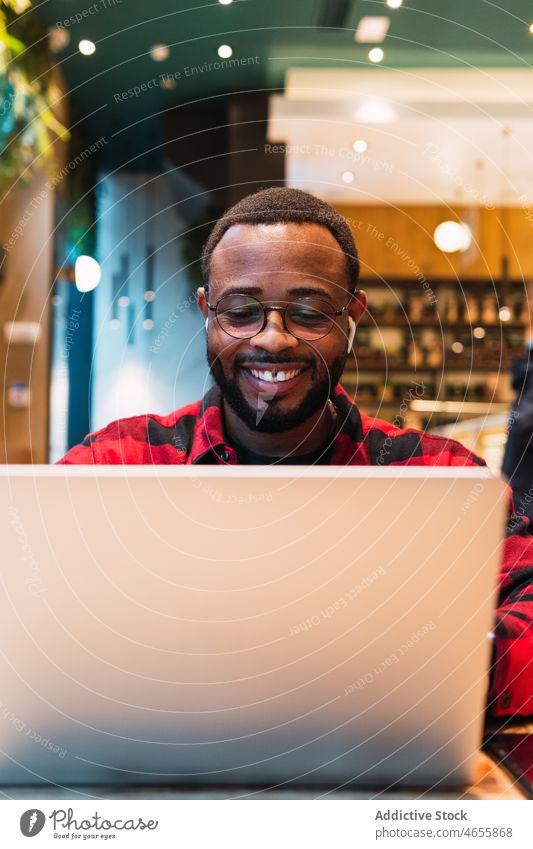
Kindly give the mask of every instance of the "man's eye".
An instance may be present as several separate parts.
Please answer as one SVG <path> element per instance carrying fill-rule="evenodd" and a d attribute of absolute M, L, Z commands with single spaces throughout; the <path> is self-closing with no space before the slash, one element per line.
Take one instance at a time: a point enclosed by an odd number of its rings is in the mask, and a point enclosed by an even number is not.
<path fill-rule="evenodd" d="M 321 312 L 314 310 L 299 309 L 292 312 L 292 319 L 298 323 L 303 324 L 318 324 L 327 320 L 325 316 Z"/>
<path fill-rule="evenodd" d="M 253 308 L 241 308 L 239 309 L 234 309 L 223 312 L 224 318 L 233 323 L 243 323 L 251 321 L 256 321 L 258 317 L 258 311 Z"/>

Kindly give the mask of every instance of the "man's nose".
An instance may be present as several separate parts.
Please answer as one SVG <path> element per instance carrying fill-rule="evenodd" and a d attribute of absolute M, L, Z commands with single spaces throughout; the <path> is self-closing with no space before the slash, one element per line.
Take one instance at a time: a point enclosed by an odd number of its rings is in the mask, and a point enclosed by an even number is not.
<path fill-rule="evenodd" d="M 250 344 L 254 347 L 262 348 L 273 353 L 284 349 L 297 347 L 299 343 L 297 339 L 285 329 L 282 314 L 274 310 L 267 310 L 267 319 L 263 330 L 250 339 Z"/>

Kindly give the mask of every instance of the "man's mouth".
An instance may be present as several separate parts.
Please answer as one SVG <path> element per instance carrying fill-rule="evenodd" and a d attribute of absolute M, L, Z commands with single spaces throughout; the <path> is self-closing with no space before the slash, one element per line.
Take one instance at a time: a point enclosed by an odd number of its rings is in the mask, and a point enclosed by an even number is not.
<path fill-rule="evenodd" d="M 246 364 L 241 367 L 242 372 L 249 382 L 257 391 L 274 390 L 276 395 L 281 394 L 279 390 L 283 390 L 282 394 L 293 389 L 301 380 L 303 375 L 309 370 L 309 366 L 301 364 L 289 364 L 285 365 L 269 364 L 262 364 L 261 367 L 256 367 L 251 364 Z"/>
<path fill-rule="evenodd" d="M 284 382 L 293 378 L 298 374 L 300 374 L 303 369 L 284 370 L 275 371 L 265 370 L 249 369 L 249 370 L 253 376 L 264 381 L 275 383 Z"/>

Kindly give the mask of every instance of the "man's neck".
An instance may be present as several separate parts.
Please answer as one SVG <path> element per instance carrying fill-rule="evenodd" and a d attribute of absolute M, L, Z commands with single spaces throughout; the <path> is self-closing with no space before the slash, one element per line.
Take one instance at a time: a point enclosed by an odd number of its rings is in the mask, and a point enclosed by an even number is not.
<path fill-rule="evenodd" d="M 241 446 L 245 449 L 256 454 L 271 457 L 281 457 L 291 453 L 296 456 L 311 453 L 320 449 L 331 435 L 335 424 L 333 412 L 335 408 L 330 401 L 325 406 L 306 421 L 293 429 L 278 433 L 261 432 L 250 428 L 242 421 L 223 398 L 223 407 L 225 430 L 228 440 Z"/>

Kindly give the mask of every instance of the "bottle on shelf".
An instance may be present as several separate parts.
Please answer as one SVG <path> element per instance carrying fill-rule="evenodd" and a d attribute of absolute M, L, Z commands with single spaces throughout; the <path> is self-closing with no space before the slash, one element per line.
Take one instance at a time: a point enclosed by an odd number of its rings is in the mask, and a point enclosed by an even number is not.
<path fill-rule="evenodd" d="M 486 325 L 496 324 L 499 318 L 498 311 L 497 302 L 494 294 L 489 293 L 484 295 L 482 299 L 481 316 L 481 322 Z"/>

